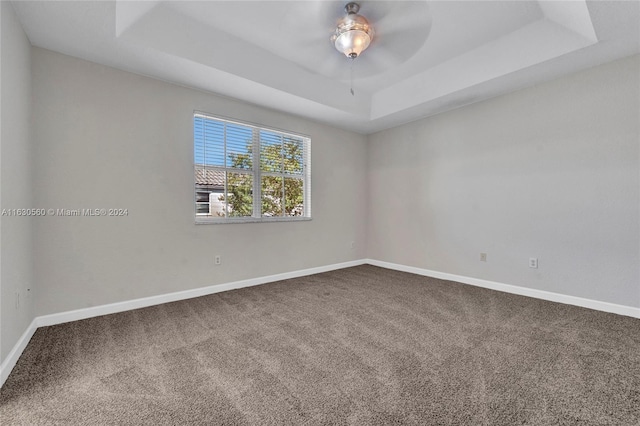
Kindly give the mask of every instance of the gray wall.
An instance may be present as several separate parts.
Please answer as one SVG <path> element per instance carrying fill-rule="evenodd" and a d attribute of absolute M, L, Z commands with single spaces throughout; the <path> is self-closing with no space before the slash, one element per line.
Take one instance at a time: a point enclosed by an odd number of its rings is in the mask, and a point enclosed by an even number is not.
<path fill-rule="evenodd" d="M 524 90 L 366 137 L 252 105 L 102 66 L 37 48 L 31 50 L 9 3 L 2 2 L 1 200 L 3 208 L 128 208 L 128 217 L 47 217 L 34 220 L 3 217 L 0 228 L 2 317 L 0 358 L 4 359 L 33 316 L 59 312 L 370 257 L 376 259 L 636 307 L 640 306 L 640 80 L 640 57 L 635 56 Z M 192 114 L 193 109 L 307 134 L 312 138 L 313 220 L 309 222 L 230 225 L 193 225 Z M 539 257 L 540 269 L 528 269 L 528 257 Z M 35 304 L 33 309 L 27 291 L 35 283 Z M 22 306 L 15 308 L 15 291 L 21 291 Z M 479 252 L 488 252 L 488 262 L 479 262 Z M 222 255 L 222 266 L 213 265 L 213 256 Z"/>
<path fill-rule="evenodd" d="M 37 96 L 34 106 L 34 177 L 38 204 L 50 208 L 128 208 L 128 217 L 46 217 L 35 222 L 36 282 L 40 283 L 36 301 L 38 315 L 42 315 L 154 295 L 360 259 L 365 256 L 366 208 L 366 137 L 226 98 L 193 90 L 40 49 L 34 47 L 32 55 L 33 89 Z M 193 189 L 192 116 L 194 109 L 310 135 L 312 142 L 312 220 L 303 222 L 208 225 L 194 225 Z M 222 265 L 214 266 L 214 255 L 222 255 Z"/>
<path fill-rule="evenodd" d="M 368 257 L 379 260 L 636 307 L 640 306 L 640 165 L 640 56 L 634 56 L 504 96 L 371 135 L 368 148 L 369 196 Z M 539 257 L 539 269 L 528 268 L 528 257 Z M 478 261 L 480 252 L 488 253 L 487 263 Z"/>
<path fill-rule="evenodd" d="M 31 153 L 30 129 L 31 119 L 31 99 L 30 44 L 19 23 L 10 2 L 1 1 L 0 5 L 1 15 L 1 86 L 0 179 L 0 209 L 32 208 Z M 0 361 L 3 361 L 33 319 L 33 299 L 30 290 L 33 282 L 32 231 L 32 219 L 25 217 L 4 216 L 0 218 L 0 294 L 1 298 L 0 321 Z M 16 292 L 19 292 L 20 304 L 16 307 Z"/>

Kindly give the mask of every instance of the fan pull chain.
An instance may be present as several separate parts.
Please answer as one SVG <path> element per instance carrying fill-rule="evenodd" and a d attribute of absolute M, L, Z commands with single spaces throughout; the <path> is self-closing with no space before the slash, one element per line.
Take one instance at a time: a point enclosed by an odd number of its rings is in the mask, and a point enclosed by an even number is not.
<path fill-rule="evenodd" d="M 353 87 L 353 72 L 354 62 L 356 57 L 354 56 L 355 57 L 351 57 L 350 76 L 350 93 L 353 95 L 351 96 L 355 96 L 354 90 Z"/>

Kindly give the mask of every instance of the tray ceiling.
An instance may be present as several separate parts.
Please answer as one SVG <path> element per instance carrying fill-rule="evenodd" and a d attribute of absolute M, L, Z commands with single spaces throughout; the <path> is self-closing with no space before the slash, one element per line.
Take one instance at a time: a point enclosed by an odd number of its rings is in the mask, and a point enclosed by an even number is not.
<path fill-rule="evenodd" d="M 360 13 L 369 19 L 377 32 L 371 46 L 353 65 L 355 97 L 350 92 L 351 61 L 335 50 L 329 39 L 336 20 L 343 14 L 344 2 L 326 1 L 114 1 L 77 2 L 47 1 L 12 2 L 32 45 L 130 71 L 229 96 L 363 133 L 369 133 L 488 98 L 640 52 L 640 6 L 639 2 L 531 1 L 362 1 Z"/>

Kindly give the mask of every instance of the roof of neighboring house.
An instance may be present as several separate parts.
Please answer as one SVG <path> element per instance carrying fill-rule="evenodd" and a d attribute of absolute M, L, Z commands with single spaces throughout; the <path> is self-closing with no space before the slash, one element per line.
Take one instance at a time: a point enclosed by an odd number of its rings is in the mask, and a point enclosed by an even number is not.
<path fill-rule="evenodd" d="M 195 165 L 195 182 L 197 185 L 210 186 L 215 186 L 223 188 L 225 183 L 225 173 L 224 171 L 208 169 L 202 165 Z"/>

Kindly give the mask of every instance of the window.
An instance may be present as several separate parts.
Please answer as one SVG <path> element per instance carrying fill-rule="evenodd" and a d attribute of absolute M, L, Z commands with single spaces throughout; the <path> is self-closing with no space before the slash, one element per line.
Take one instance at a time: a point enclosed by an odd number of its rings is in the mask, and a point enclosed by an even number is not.
<path fill-rule="evenodd" d="M 197 223 L 242 222 L 310 219 L 311 215 L 310 180 L 310 139 L 307 137 L 214 117 L 200 113 L 194 113 L 194 165 L 195 187 L 195 214 Z"/>

